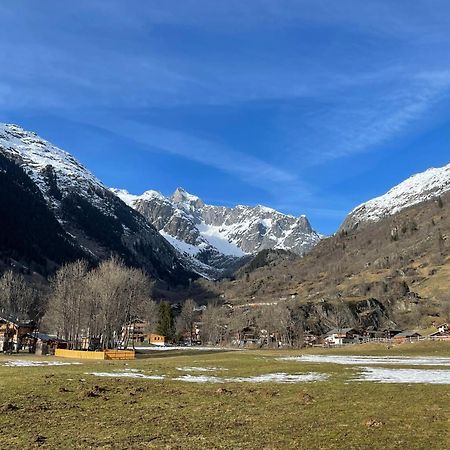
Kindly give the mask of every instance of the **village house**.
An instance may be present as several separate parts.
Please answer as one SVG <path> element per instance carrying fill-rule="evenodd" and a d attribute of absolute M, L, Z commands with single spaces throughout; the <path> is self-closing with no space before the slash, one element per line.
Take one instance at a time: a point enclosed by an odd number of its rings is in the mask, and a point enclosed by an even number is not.
<path fill-rule="evenodd" d="M 303 345 L 306 346 L 312 346 L 318 344 L 319 340 L 319 336 L 317 336 L 311 332 L 308 331 L 303 334 Z"/>
<path fill-rule="evenodd" d="M 430 335 L 429 337 L 436 340 L 443 340 L 447 341 L 450 340 L 450 332 L 449 327 L 447 323 L 443 324 L 437 326 L 437 331 L 431 334 Z"/>
<path fill-rule="evenodd" d="M 142 343 L 145 341 L 147 328 L 148 328 L 148 324 L 145 320 L 136 319 L 135 321 L 122 328 L 121 339 L 122 337 L 122 342 Z"/>
<path fill-rule="evenodd" d="M 375 329 L 372 327 L 366 329 L 364 333 L 364 337 L 370 339 L 380 339 L 389 340 L 391 339 L 402 332 L 402 330 L 390 329 L 391 328 L 381 329 Z"/>
<path fill-rule="evenodd" d="M 395 335 L 393 338 L 394 342 L 398 344 L 399 343 L 410 342 L 416 340 L 418 340 L 421 336 L 420 334 L 414 331 L 404 331 Z"/>
<path fill-rule="evenodd" d="M 329 331 L 325 336 L 324 340 L 325 344 L 332 345 L 341 345 L 353 343 L 357 342 L 360 337 L 357 331 L 353 328 L 336 328 Z"/>
<path fill-rule="evenodd" d="M 20 320 L 4 316 L 0 316 L 0 352 L 18 352 L 27 345 L 29 345 L 28 337 L 35 329 L 35 322 L 28 320 Z"/>

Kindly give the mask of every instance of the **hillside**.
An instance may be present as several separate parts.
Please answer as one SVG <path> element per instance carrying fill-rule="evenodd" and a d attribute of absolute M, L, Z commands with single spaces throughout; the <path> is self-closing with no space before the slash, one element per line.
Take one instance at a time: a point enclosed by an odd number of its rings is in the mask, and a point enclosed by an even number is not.
<path fill-rule="evenodd" d="M 450 215 L 450 193 L 441 196 L 404 209 L 394 215 L 385 217 L 352 231 L 342 230 L 334 236 L 324 239 L 304 258 L 292 261 L 282 258 L 248 271 L 244 276 L 214 284 L 202 280 L 197 283 L 200 293 L 208 292 L 203 298 L 217 298 L 235 305 L 240 305 L 270 302 L 286 302 L 301 309 L 306 328 L 321 329 L 343 322 L 352 325 L 393 326 L 397 325 L 413 327 L 427 326 L 433 321 L 443 320 L 450 311 L 450 261 L 449 257 Z"/>
<path fill-rule="evenodd" d="M 145 269 L 151 276 L 165 280 L 174 285 L 182 284 L 195 277 L 182 262 L 179 255 L 140 214 L 130 208 L 101 183 L 98 179 L 69 154 L 36 135 L 15 125 L 0 124 L 0 176 L 3 213 L 0 217 L 2 236 L 0 243 L 1 258 L 6 266 L 22 266 L 48 276 L 61 263 L 82 257 L 94 263 L 113 254 L 120 256 L 127 264 Z"/>

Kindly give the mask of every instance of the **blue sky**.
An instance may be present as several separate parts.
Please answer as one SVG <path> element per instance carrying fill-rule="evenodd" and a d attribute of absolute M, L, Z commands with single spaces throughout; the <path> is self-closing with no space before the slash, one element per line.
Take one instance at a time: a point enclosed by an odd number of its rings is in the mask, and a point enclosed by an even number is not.
<path fill-rule="evenodd" d="M 0 3 L 0 121 L 17 123 L 32 130 L 75 155 L 107 185 L 125 188 L 136 194 L 152 188 L 169 195 L 178 185 L 214 204 L 264 204 L 294 215 L 306 214 L 321 233 L 332 233 L 355 205 L 380 194 L 412 174 L 433 166 L 442 166 L 450 162 L 450 2 L 443 0 L 362 1 L 358 0 L 214 0 L 116 1 L 78 0 L 74 2 L 18 0 Z"/>

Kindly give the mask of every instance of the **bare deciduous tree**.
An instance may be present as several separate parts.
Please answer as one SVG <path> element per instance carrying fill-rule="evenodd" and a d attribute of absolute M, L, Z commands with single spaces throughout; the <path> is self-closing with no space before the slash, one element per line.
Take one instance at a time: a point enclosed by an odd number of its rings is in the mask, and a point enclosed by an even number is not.
<path fill-rule="evenodd" d="M 292 330 L 292 322 L 291 313 L 285 302 L 281 302 L 275 305 L 266 306 L 261 309 L 258 318 L 258 324 L 259 328 L 267 333 L 268 339 L 268 343 L 276 344 L 281 343 L 290 345 L 292 340 L 291 332 Z"/>
<path fill-rule="evenodd" d="M 149 298 L 142 302 L 139 309 L 138 317 L 144 321 L 146 325 L 145 328 L 145 332 L 150 333 L 155 333 L 159 322 L 159 307 L 157 303 L 153 300 Z"/>
<path fill-rule="evenodd" d="M 128 333 L 135 321 L 140 318 L 142 314 L 151 315 L 152 304 L 149 299 L 150 287 L 150 282 L 146 275 L 140 270 L 126 267 L 122 261 L 115 257 L 101 263 L 96 269 L 89 271 L 86 261 L 78 261 L 60 268 L 52 281 L 52 288 L 47 315 L 49 322 L 61 337 L 69 341 L 72 348 L 79 348 L 81 344 L 81 337 L 92 338 L 99 340 L 104 348 L 111 348 L 120 344 L 126 346 L 130 337 Z"/>
<path fill-rule="evenodd" d="M 141 270 L 127 268 L 122 261 L 114 257 L 101 263 L 98 268 L 90 272 L 88 279 L 89 290 L 96 308 L 99 312 L 96 327 L 101 330 L 102 343 L 104 348 L 114 348 L 122 336 L 122 329 L 137 319 L 142 303 L 149 299 L 150 285 L 149 280 Z"/>
<path fill-rule="evenodd" d="M 22 319 L 30 319 L 35 320 L 37 317 L 39 312 L 37 302 L 37 294 L 35 289 L 28 285 L 22 275 L 13 273 L 12 271 L 6 271 L 0 279 L 0 312 L 6 315 L 13 316 Z"/>
<path fill-rule="evenodd" d="M 49 299 L 48 310 L 47 314 L 49 323 L 53 325 L 59 336 L 67 340 L 71 348 L 79 348 L 81 344 L 81 334 L 86 315 L 91 313 L 88 303 L 88 297 L 86 283 L 86 279 L 88 271 L 88 267 L 86 261 L 75 261 L 77 262 L 62 266 L 57 272 L 51 283 L 52 285 L 52 291 Z"/>
<path fill-rule="evenodd" d="M 223 343 L 227 335 L 228 321 L 226 309 L 213 303 L 208 305 L 202 316 L 203 325 L 202 334 L 202 339 L 206 342 L 214 345 Z"/>
<path fill-rule="evenodd" d="M 184 304 L 179 315 L 176 320 L 176 331 L 177 335 L 182 336 L 186 336 L 188 339 L 190 344 L 192 344 L 193 338 L 194 329 L 195 313 L 195 309 L 197 305 L 193 299 L 187 299 Z"/>

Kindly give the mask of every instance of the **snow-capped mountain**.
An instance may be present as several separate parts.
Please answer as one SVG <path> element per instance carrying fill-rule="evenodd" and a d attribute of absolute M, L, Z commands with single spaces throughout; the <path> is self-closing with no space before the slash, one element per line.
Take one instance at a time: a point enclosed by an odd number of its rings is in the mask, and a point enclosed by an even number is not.
<path fill-rule="evenodd" d="M 98 180 L 71 155 L 41 138 L 33 132 L 27 131 L 16 125 L 10 124 L 0 124 L 0 147 L 2 152 L 25 168 L 27 173 L 37 185 L 44 196 L 49 202 L 56 206 L 55 198 L 66 196 L 75 190 L 84 197 L 88 198 L 102 208 L 106 206 L 103 201 L 100 194 L 106 187 Z M 59 193 L 58 195 L 52 188 L 57 189 Z"/>
<path fill-rule="evenodd" d="M 53 240 L 58 239 L 59 247 L 64 247 L 69 259 L 75 257 L 85 257 L 94 261 L 107 257 L 113 253 L 117 254 L 130 264 L 144 268 L 154 276 L 177 282 L 193 276 L 179 260 L 179 255 L 141 215 L 127 206 L 72 156 L 33 133 L 11 124 L 0 124 L 0 179 L 3 197 L 8 198 L 10 203 L 15 205 L 0 218 L 3 233 L 6 225 L 11 234 L 15 233 L 15 224 L 22 227 L 23 223 L 32 228 L 26 232 L 33 236 L 27 248 L 27 252 L 47 239 L 47 248 L 39 251 L 54 263 L 61 263 L 65 260 L 52 246 L 52 239 L 45 235 L 46 226 L 54 232 Z M 31 237 L 19 234 L 6 241 L 1 251 L 16 258 L 29 257 L 16 247 L 23 241 Z M 30 203 L 30 217 L 15 217 L 25 201 Z M 74 251 L 67 251 L 67 246 Z M 23 226 L 20 232 L 25 233 Z M 15 177 L 10 176 L 15 171 Z"/>
<path fill-rule="evenodd" d="M 441 168 L 433 168 L 413 176 L 393 188 L 385 194 L 360 205 L 353 210 L 346 219 L 340 229 L 348 230 L 355 228 L 361 224 L 378 221 L 387 216 L 393 215 L 408 207 L 436 198 L 445 193 L 450 191 L 450 164 Z"/>
<path fill-rule="evenodd" d="M 319 242 L 320 237 L 311 227 L 306 216 L 297 217 L 289 216 L 263 206 L 252 207 L 239 205 L 232 208 L 228 207 L 207 205 L 198 197 L 178 188 L 170 198 L 155 191 L 148 191 L 139 196 L 133 195 L 124 190 L 113 189 L 114 193 L 126 203 L 138 211 L 175 247 L 203 264 L 218 269 L 226 269 L 238 258 L 254 254 L 265 249 L 285 249 L 303 255 Z"/>

